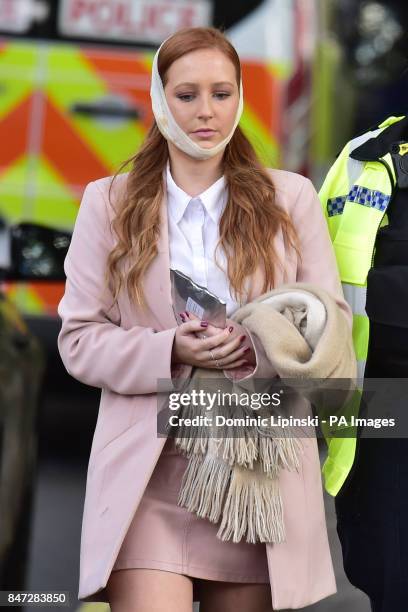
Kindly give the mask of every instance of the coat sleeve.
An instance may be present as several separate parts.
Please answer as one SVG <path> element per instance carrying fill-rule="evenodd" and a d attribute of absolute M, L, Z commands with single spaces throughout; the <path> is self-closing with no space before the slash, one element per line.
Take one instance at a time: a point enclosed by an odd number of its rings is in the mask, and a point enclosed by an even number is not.
<path fill-rule="evenodd" d="M 255 365 L 244 365 L 228 370 L 223 370 L 225 376 L 232 381 L 252 381 L 253 378 L 269 380 L 278 374 L 266 355 L 265 351 L 261 342 L 256 334 L 246 329 L 246 333 L 251 339 L 254 348 L 256 363 Z"/>
<path fill-rule="evenodd" d="M 315 284 L 328 292 L 334 299 L 348 321 L 351 329 L 352 325 L 352 312 L 344 297 L 339 276 L 337 264 L 327 225 L 317 193 L 309 179 L 303 178 L 302 184 L 292 212 L 292 219 L 298 236 L 300 248 L 300 257 L 297 269 L 297 282 L 302 282 Z"/>
<path fill-rule="evenodd" d="M 113 238 L 110 227 L 106 201 L 103 192 L 96 183 L 90 183 L 85 190 L 77 216 L 71 241 L 64 263 L 66 277 L 65 292 L 58 306 L 58 313 L 62 322 L 57 342 L 60 355 L 67 372 L 73 377 L 87 385 L 103 388 L 122 394 L 145 394 L 158 392 L 158 378 L 169 381 L 166 390 L 176 389 L 171 379 L 180 375 L 186 369 L 171 366 L 171 354 L 176 327 L 157 332 L 153 328 L 138 326 L 126 329 L 120 326 L 120 314 L 117 306 L 111 309 L 113 297 L 109 289 L 104 289 L 104 272 L 108 254 L 113 247 Z"/>

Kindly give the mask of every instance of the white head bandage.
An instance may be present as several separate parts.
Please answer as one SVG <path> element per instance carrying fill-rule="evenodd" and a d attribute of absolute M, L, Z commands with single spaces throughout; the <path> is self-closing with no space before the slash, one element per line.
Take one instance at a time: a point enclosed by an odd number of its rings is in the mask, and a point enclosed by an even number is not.
<path fill-rule="evenodd" d="M 176 122 L 171 112 L 167 102 L 161 78 L 158 69 L 158 59 L 160 51 L 165 41 L 164 41 L 155 54 L 152 67 L 151 88 L 150 92 L 153 112 L 158 127 L 165 139 L 170 141 L 176 146 L 188 155 L 194 158 L 204 160 L 212 157 L 224 149 L 232 137 L 241 117 L 243 109 L 243 94 L 242 79 L 240 80 L 239 95 L 239 102 L 233 127 L 230 133 L 224 140 L 213 147 L 208 149 L 202 147 L 188 136 L 179 126 Z"/>

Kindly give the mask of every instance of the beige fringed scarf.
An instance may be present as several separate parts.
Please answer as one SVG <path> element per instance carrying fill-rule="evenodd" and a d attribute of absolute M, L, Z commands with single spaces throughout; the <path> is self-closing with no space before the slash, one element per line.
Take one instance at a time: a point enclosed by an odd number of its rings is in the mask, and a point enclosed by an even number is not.
<path fill-rule="evenodd" d="M 279 474 L 281 469 L 298 470 L 302 446 L 300 440 L 283 431 L 254 427 L 230 430 L 227 425 L 222 429 L 215 427 L 194 429 L 194 437 L 188 437 L 188 431 L 182 425 L 174 432 L 176 448 L 190 459 L 183 477 L 178 504 L 214 523 L 220 522 L 217 538 L 238 542 L 245 536 L 247 542 L 283 542 L 285 538 L 282 501 L 279 489 Z M 313 285 L 293 284 L 264 294 L 237 310 L 231 318 L 259 337 L 268 358 L 281 378 L 297 380 L 336 378 L 352 379 L 356 378 L 356 364 L 349 324 L 334 300 L 323 290 Z M 193 389 L 200 390 L 200 381 L 205 381 L 205 392 L 216 392 L 225 378 L 222 371 L 196 368 L 183 391 L 190 393 Z M 239 402 L 229 409 L 224 406 L 215 408 L 211 413 L 237 417 L 248 415 L 255 417 L 252 408 L 240 406 Z M 179 408 L 178 417 L 189 418 L 209 412 L 203 407 L 190 406 Z M 234 383 L 233 392 L 243 392 L 238 381 Z"/>

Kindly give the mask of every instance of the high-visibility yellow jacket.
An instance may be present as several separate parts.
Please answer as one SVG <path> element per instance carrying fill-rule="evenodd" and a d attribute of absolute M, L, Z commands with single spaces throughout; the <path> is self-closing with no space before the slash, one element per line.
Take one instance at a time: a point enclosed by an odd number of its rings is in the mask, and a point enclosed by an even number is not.
<path fill-rule="evenodd" d="M 365 310 L 366 302 L 367 275 L 373 263 L 376 238 L 379 228 L 388 224 L 387 209 L 395 189 L 397 181 L 390 150 L 392 144 L 401 140 L 401 134 L 407 129 L 408 117 L 389 117 L 381 124 L 348 142 L 329 171 L 319 194 L 335 252 L 345 297 L 353 311 L 353 339 L 358 365 L 359 380 L 363 379 L 368 350 L 369 332 L 369 321 Z M 335 496 L 345 481 L 354 461 L 356 442 L 356 437 L 333 437 L 328 442 L 328 457 L 323 467 L 326 491 Z"/>

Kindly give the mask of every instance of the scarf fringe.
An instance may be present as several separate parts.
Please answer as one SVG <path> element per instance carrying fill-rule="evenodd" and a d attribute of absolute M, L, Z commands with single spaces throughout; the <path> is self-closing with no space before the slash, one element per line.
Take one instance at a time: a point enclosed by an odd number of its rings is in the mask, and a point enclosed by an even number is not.
<path fill-rule="evenodd" d="M 245 435 L 247 436 L 239 437 L 223 438 L 223 452 L 222 456 L 223 460 L 227 461 L 229 465 L 237 464 L 252 470 L 254 466 L 254 461 L 256 461 L 258 456 L 258 451 L 256 439 L 252 436 Z"/>
<path fill-rule="evenodd" d="M 281 468 L 293 471 L 299 471 L 300 465 L 299 456 L 302 449 L 301 442 L 295 438 L 275 438 L 260 436 L 259 441 L 259 453 L 262 464 L 263 470 L 269 477 L 276 478 Z"/>
<path fill-rule="evenodd" d="M 198 426 L 194 428 L 194 436 L 191 436 L 191 427 L 183 424 L 173 429 L 174 441 L 179 451 L 189 459 L 181 484 L 178 501 L 178 505 L 213 523 L 217 523 L 221 520 L 217 536 L 220 540 L 238 542 L 245 537 L 248 543 L 269 542 L 279 543 L 285 540 L 282 502 L 279 489 L 279 473 L 281 469 L 300 470 L 299 454 L 302 449 L 302 443 L 287 430 L 282 438 L 282 430 L 226 425 L 221 429 L 222 437 L 211 437 L 208 426 Z M 248 409 L 236 405 L 233 409 L 227 410 L 223 407 L 216 407 L 223 415 L 239 417 L 248 414 Z M 197 413 L 191 405 L 182 408 L 183 418 L 193 418 Z"/>
<path fill-rule="evenodd" d="M 203 518 L 207 518 L 212 522 L 217 522 L 221 515 L 223 498 L 231 476 L 232 469 L 224 462 L 211 455 L 207 455 L 203 458 L 199 454 L 191 457 L 183 477 L 178 501 L 178 505 L 186 507 L 189 511 L 194 512 L 199 516 Z"/>
<path fill-rule="evenodd" d="M 190 438 L 186 437 L 178 437 L 174 439 L 176 447 L 183 452 L 183 454 L 189 457 L 192 455 L 205 455 L 207 450 L 208 440 L 207 438 L 194 437 Z M 181 435 L 181 432 L 178 432 L 178 435 Z"/>
<path fill-rule="evenodd" d="M 283 506 L 277 480 L 271 479 L 260 482 L 250 476 L 245 478 L 240 470 L 237 475 L 234 470 L 224 507 L 221 524 L 217 533 L 217 537 L 224 541 L 232 539 L 237 544 L 246 534 L 246 541 L 250 543 L 263 542 L 282 543 L 285 539 L 285 531 L 283 519 Z"/>

